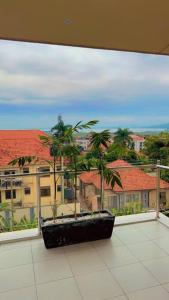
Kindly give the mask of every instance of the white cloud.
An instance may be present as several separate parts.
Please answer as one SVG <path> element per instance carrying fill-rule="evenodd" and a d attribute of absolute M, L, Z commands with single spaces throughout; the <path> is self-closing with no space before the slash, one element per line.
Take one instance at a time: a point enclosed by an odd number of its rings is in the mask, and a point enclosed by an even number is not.
<path fill-rule="evenodd" d="M 32 44 L 0 41 L 0 63 L 1 67 L 0 76 L 0 103 L 53 105 L 59 103 L 64 100 L 65 105 L 69 102 L 83 101 L 85 95 L 98 95 L 103 97 L 106 101 L 114 103 L 115 102 L 137 101 L 138 95 L 150 95 L 156 91 L 168 92 L 169 82 L 169 60 L 165 58 L 135 54 L 87 49 L 46 45 L 36 45 Z M 84 99 L 87 101 L 88 97 Z"/>

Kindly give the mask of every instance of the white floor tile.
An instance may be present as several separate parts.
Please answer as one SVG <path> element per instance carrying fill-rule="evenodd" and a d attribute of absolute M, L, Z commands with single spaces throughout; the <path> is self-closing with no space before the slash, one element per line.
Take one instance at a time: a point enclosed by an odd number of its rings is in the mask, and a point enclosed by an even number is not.
<path fill-rule="evenodd" d="M 68 279 L 60 280 L 58 281 L 40 285 L 37 286 L 38 300 L 52 300 L 56 299 L 61 300 L 82 300 L 79 291 L 73 278 Z"/>
<path fill-rule="evenodd" d="M 31 247 L 31 241 L 29 240 L 25 241 L 22 241 L 14 242 L 3 244 L 2 245 L 0 248 L 0 249 L 5 251 L 7 250 L 11 250 L 12 248 L 12 250 L 16 248 L 27 247 Z"/>
<path fill-rule="evenodd" d="M 147 226 L 146 226 L 141 229 L 144 234 L 150 239 L 152 240 L 155 239 L 165 237 L 169 235 L 169 229 L 157 222 L 153 222 L 151 223 Z"/>
<path fill-rule="evenodd" d="M 167 300 L 169 299 L 169 295 L 167 291 L 163 288 L 159 286 L 155 287 L 138 291 L 132 294 L 128 295 L 129 299 L 130 300 L 161 300 Z"/>
<path fill-rule="evenodd" d="M 111 271 L 113 275 L 117 280 L 122 287 L 126 292 L 127 293 L 151 287 L 158 285 L 158 283 L 155 279 L 151 274 L 151 273 L 146 270 L 140 263 L 136 263 L 138 264 L 133 264 L 126 266 L 118 268 L 115 268 L 111 269 Z"/>
<path fill-rule="evenodd" d="M 33 265 L 23 265 L 25 266 L 20 266 L 13 268 L 6 269 L 0 270 L 0 292 L 4 292 L 10 290 L 27 287 L 34 285 L 34 280 Z"/>
<path fill-rule="evenodd" d="M 169 294 L 169 283 L 165 284 L 163 286 L 167 291 Z"/>
<path fill-rule="evenodd" d="M 148 261 L 144 261 L 143 263 L 146 267 L 155 277 L 161 284 L 169 282 L 169 257 L 166 257 L 164 258 Z"/>
<path fill-rule="evenodd" d="M 123 295 L 123 293 L 120 287 L 114 279 L 110 272 L 107 270 L 104 270 L 100 271 L 85 275 L 77 276 L 76 279 L 78 285 L 81 293 L 84 300 L 101 300 L 108 299 L 115 296 L 122 295 Z"/>
<path fill-rule="evenodd" d="M 166 252 L 165 252 L 157 246 L 154 242 L 150 241 L 146 242 L 145 242 L 137 244 L 128 245 L 128 247 L 131 251 L 138 259 L 143 261 L 144 260 L 149 260 L 157 258 L 161 258 L 167 256 Z"/>
<path fill-rule="evenodd" d="M 114 267 L 121 266 L 133 263 L 137 263 L 138 262 L 134 255 L 132 255 L 131 251 L 125 246 L 121 246 L 123 247 L 115 247 L 113 248 L 109 247 L 105 248 L 107 247 L 101 248 L 103 247 L 97 248 L 97 250 L 100 256 L 104 261 L 109 268 Z"/>
<path fill-rule="evenodd" d="M 35 244 L 32 248 L 33 260 L 35 262 L 43 262 L 44 260 L 48 260 L 58 258 L 64 254 L 64 250 L 63 247 L 50 249 L 46 249 L 44 245 L 43 246 L 40 244 L 36 244 L 36 247 Z"/>
<path fill-rule="evenodd" d="M 133 244 L 145 242 L 149 240 L 149 236 L 148 238 L 144 233 L 145 232 L 141 232 L 141 230 L 137 230 L 133 229 L 131 230 L 127 230 L 123 229 L 125 230 L 116 232 L 117 237 L 125 244 Z"/>
<path fill-rule="evenodd" d="M 97 253 L 95 249 L 90 248 L 86 247 L 88 248 L 80 249 L 78 251 L 74 251 L 69 253 L 66 253 L 66 255 L 70 264 L 72 271 L 74 275 L 87 274 L 98 270 L 102 270 L 106 268 L 106 266 L 103 260 Z"/>
<path fill-rule="evenodd" d="M 5 251 L 0 252 L 0 269 L 7 268 L 15 267 L 20 265 L 24 265 L 32 263 L 32 259 L 31 248 L 29 247 L 17 247 L 19 248 L 10 249 L 10 250 L 8 249 Z"/>
<path fill-rule="evenodd" d="M 168 234 L 166 237 L 155 239 L 154 242 L 162 249 L 169 254 L 169 231 Z"/>
<path fill-rule="evenodd" d="M 38 284 L 53 281 L 60 279 L 71 277 L 73 276 L 69 265 L 65 257 L 60 255 L 59 257 L 51 260 L 46 260 L 42 262 L 36 263 L 34 265 L 35 275 L 37 285 Z"/>
<path fill-rule="evenodd" d="M 92 246 L 97 249 L 104 248 L 113 248 L 117 247 L 124 246 L 124 242 L 123 244 L 121 240 L 120 242 L 120 239 L 114 234 L 116 233 L 113 233 L 111 239 L 105 239 L 92 242 L 91 243 Z"/>
<path fill-rule="evenodd" d="M 26 288 L 14 290 L 0 294 L 0 300 L 37 300 L 36 291 L 35 287 L 28 287 L 30 288 Z"/>

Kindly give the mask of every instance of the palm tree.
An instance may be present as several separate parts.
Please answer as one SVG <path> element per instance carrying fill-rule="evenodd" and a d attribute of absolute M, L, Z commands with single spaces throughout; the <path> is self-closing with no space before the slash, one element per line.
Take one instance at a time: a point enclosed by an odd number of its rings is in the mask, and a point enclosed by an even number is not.
<path fill-rule="evenodd" d="M 75 209 L 74 214 L 76 220 L 77 218 L 77 181 L 78 171 L 85 170 L 85 171 L 89 170 L 87 164 L 81 159 L 80 161 L 79 158 L 81 153 L 81 149 L 80 148 L 76 143 L 74 139 L 72 138 L 72 140 L 68 144 L 64 146 L 64 151 L 65 155 L 69 158 L 69 169 L 73 170 L 74 188 L 74 199 Z M 82 130 L 85 129 L 89 129 L 96 124 L 97 124 L 98 121 L 97 120 L 93 120 L 86 123 L 82 123 L 82 121 L 78 122 L 74 127 L 68 129 L 66 133 L 65 131 L 65 136 L 71 136 L 73 137 L 73 135 L 75 132 L 77 133 Z"/>
<path fill-rule="evenodd" d="M 131 136 L 129 136 L 133 133 L 127 128 L 123 128 L 125 129 L 119 128 L 115 133 L 114 142 L 123 146 L 131 147 L 130 146 L 132 145 L 132 141 L 133 141 Z"/>
<path fill-rule="evenodd" d="M 51 131 L 51 135 L 56 138 L 59 139 L 60 139 L 64 138 L 65 134 L 67 131 L 67 130 L 72 128 L 72 125 L 66 124 L 64 122 L 61 115 L 59 115 L 57 124 L 53 127 L 52 127 Z M 64 177 L 65 176 L 61 175 L 61 202 L 64 203 Z M 60 157 L 61 170 L 63 173 L 64 169 L 64 157 L 63 152 Z M 69 135 L 69 139 L 68 137 L 67 142 L 65 139 L 65 143 L 69 143 L 72 140 L 73 136 L 71 135 Z"/>
<path fill-rule="evenodd" d="M 112 190 L 116 182 L 121 188 L 122 186 L 120 176 L 118 172 L 114 170 L 112 170 L 106 166 L 105 154 L 105 150 L 103 149 L 107 149 L 110 142 L 111 136 L 111 134 L 109 130 L 105 130 L 99 133 L 97 132 L 92 132 L 91 135 L 91 139 L 90 143 L 94 151 L 98 153 L 97 157 L 93 160 L 94 164 L 94 166 L 98 169 L 98 173 L 100 176 L 100 196 L 101 208 L 104 209 L 104 180 L 107 184 L 111 184 Z"/>

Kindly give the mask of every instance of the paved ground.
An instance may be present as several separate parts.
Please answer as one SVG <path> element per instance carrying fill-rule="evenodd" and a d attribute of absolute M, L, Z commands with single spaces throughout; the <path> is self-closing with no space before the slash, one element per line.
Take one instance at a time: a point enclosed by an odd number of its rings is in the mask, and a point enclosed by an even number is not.
<path fill-rule="evenodd" d="M 46 250 L 41 239 L 23 242 L 8 244 L 0 246 L 0 300 L 88 300 L 151 300 L 169 300 L 169 230 L 164 226 L 155 221 L 140 224 L 115 227 L 113 235 L 111 240 L 105 240 L 60 248 L 50 250 Z"/>

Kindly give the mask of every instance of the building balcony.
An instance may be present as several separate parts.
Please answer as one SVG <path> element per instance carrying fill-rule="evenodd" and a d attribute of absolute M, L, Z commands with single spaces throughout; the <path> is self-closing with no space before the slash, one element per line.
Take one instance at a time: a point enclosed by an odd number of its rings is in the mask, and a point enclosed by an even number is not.
<path fill-rule="evenodd" d="M 116 217 L 114 230 L 111 239 L 97 241 L 47 250 L 44 245 L 39 225 L 38 217 L 34 226 L 19 230 L 15 227 L 8 228 L 8 232 L 0 232 L 0 299 L 5 300 L 44 300 L 48 299 L 75 300 L 139 300 L 160 299 L 165 300 L 169 299 L 169 218 L 159 212 L 160 202 L 159 194 L 160 192 L 159 179 L 157 176 L 157 186 L 155 192 L 157 196 L 154 207 L 144 212 Z M 15 217 L 23 208 L 22 217 L 26 215 L 32 225 L 34 215 L 45 217 L 49 210 L 49 206 L 40 206 L 39 192 L 37 192 L 36 207 L 15 208 Z M 72 212 L 73 210 L 73 203 L 65 203 Z M 26 176 L 34 176 L 38 179 L 39 174 L 25 175 Z M 37 180 L 37 188 L 40 188 L 39 184 L 41 180 Z M 84 209 L 85 205 L 80 202 Z M 9 211 L 6 213 L 9 218 Z M 113 198 L 116 204 L 116 198 Z"/>
<path fill-rule="evenodd" d="M 0 184 L 0 189 L 5 190 L 9 190 L 11 187 L 15 189 L 20 188 L 21 188 L 23 182 L 22 178 L 14 178 L 14 177 L 11 179 L 6 179 L 1 181 Z"/>
<path fill-rule="evenodd" d="M 68 300 L 106 300 L 132 300 L 169 299 L 169 229 L 158 221 L 150 221 L 120 226 L 115 226 L 111 239 L 81 244 L 46 250 L 41 238 L 0 245 L 0 299 L 35 300 L 57 299 Z"/>

